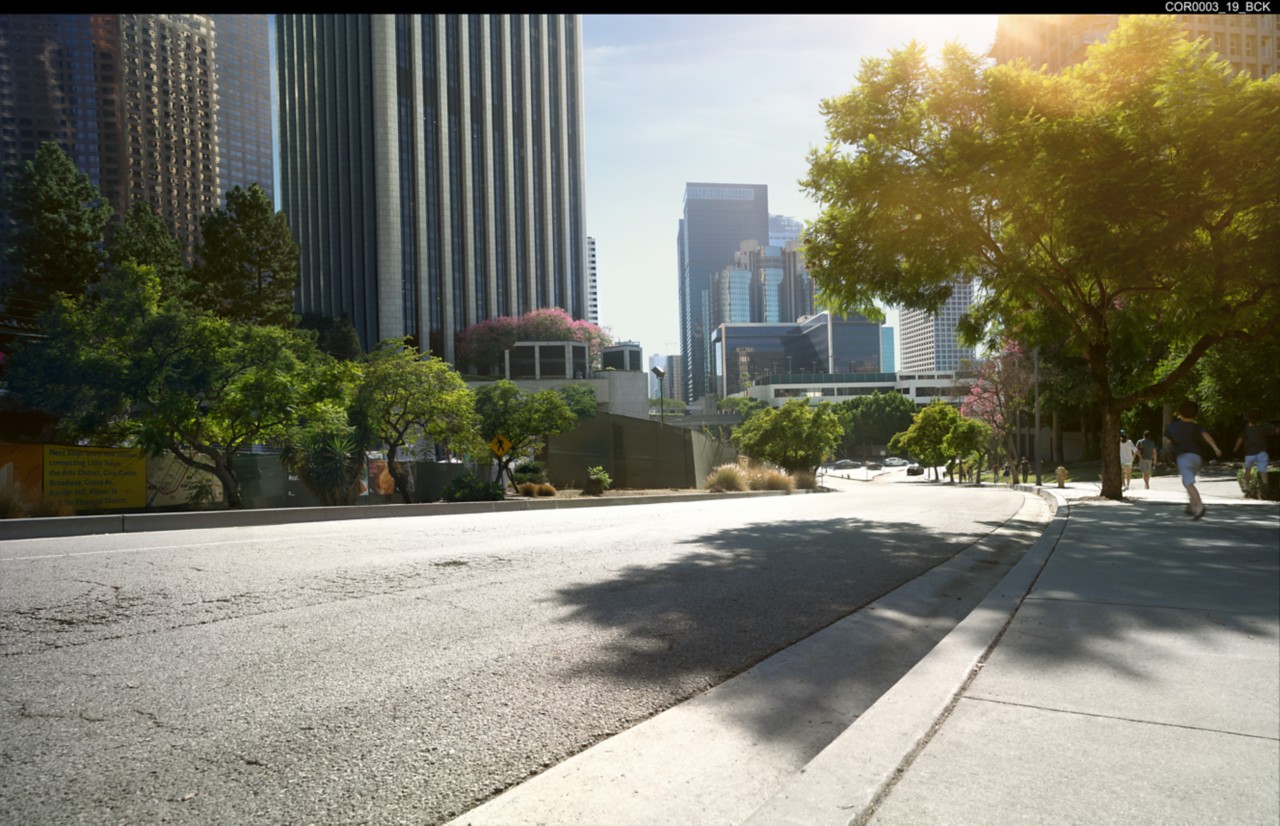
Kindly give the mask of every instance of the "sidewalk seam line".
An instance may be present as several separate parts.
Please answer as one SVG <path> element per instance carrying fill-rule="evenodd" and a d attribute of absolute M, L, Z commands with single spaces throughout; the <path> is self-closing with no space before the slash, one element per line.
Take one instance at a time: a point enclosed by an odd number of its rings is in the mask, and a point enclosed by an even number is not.
<path fill-rule="evenodd" d="M 967 696 L 960 699 L 999 705 L 1011 706 L 1069 715 L 1111 720 L 1139 724 L 1174 728 L 1235 736 L 1272 742 L 1280 742 L 1280 738 L 1234 731 L 1190 725 L 1139 719 L 1120 716 L 1073 710 L 1056 708 L 1034 704 L 974 696 Z"/>

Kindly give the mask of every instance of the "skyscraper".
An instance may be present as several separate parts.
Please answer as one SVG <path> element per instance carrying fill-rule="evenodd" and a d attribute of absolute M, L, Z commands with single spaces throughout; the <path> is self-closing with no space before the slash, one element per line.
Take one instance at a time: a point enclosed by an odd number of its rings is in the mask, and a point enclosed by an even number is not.
<path fill-rule="evenodd" d="M 19 164 L 33 158 L 41 142 L 58 142 L 119 215 L 140 200 L 152 204 L 190 254 L 201 218 L 218 206 L 227 188 L 258 182 L 271 194 L 270 76 L 266 66 L 269 21 L 264 15 L 135 14 L 0 14 L 0 162 Z"/>
<path fill-rule="evenodd" d="M 711 390 L 709 340 L 710 326 L 709 309 L 703 297 L 710 293 L 712 274 L 733 264 L 741 243 L 749 240 L 763 243 L 769 236 L 769 218 L 767 206 L 767 186 L 760 185 L 702 183 L 686 183 L 683 214 L 678 224 L 677 251 L 682 355 L 685 366 L 681 396 L 688 403 L 702 398 Z"/>
<path fill-rule="evenodd" d="M 302 310 L 351 319 L 366 349 L 385 338 L 412 336 L 422 348 L 453 361 L 456 334 L 479 320 L 559 306 L 578 319 L 587 315 L 587 237 L 585 232 L 580 21 L 577 15 L 358 14 L 354 15 L 281 15 L 277 29 L 281 98 L 281 199 L 301 248 L 299 295 Z"/>
<path fill-rule="evenodd" d="M 898 373 L 949 371 L 957 370 L 963 361 L 974 359 L 974 349 L 958 343 L 955 327 L 972 302 L 974 289 L 971 283 L 957 280 L 953 286 L 952 294 L 936 314 L 905 308 L 899 311 L 899 329 L 901 337 L 901 363 L 898 367 Z"/>
<path fill-rule="evenodd" d="M 588 236 L 588 293 L 587 320 L 595 324 L 599 324 L 598 271 L 597 266 L 597 247 L 595 238 Z"/>

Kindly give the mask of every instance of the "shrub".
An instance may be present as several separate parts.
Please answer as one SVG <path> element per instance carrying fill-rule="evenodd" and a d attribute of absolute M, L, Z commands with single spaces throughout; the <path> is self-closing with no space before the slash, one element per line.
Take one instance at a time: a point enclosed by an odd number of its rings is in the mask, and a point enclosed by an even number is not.
<path fill-rule="evenodd" d="M 554 486 L 548 483 L 540 483 L 536 486 L 535 495 L 546 497 L 553 497 L 557 495 L 558 491 Z"/>
<path fill-rule="evenodd" d="M 816 475 L 808 471 L 798 471 L 792 474 L 795 487 L 802 490 L 814 490 L 818 487 Z"/>
<path fill-rule="evenodd" d="M 1247 498 L 1261 498 L 1260 481 L 1260 471 L 1256 469 L 1251 475 L 1249 490 L 1245 490 L 1244 483 L 1244 472 L 1241 468 L 1237 473 L 1237 482 Z M 1280 500 L 1280 469 L 1267 469 L 1268 477 L 1269 491 L 1268 500 Z"/>
<path fill-rule="evenodd" d="M 724 464 L 714 468 L 704 481 L 707 489 L 717 492 L 734 491 L 746 491 L 748 487 L 744 472 L 737 464 Z"/>
<path fill-rule="evenodd" d="M 788 474 L 775 469 L 763 468 L 753 468 L 747 472 L 746 477 L 747 484 L 751 490 L 778 490 L 793 491 L 795 487 L 795 482 Z"/>
<path fill-rule="evenodd" d="M 487 501 L 499 501 L 505 498 L 503 488 L 499 483 L 482 480 L 470 473 L 466 473 L 455 478 L 445 485 L 441 495 L 442 500 L 448 502 Z"/>
<path fill-rule="evenodd" d="M 548 481 L 545 470 L 540 463 L 530 460 L 521 463 L 512 470 L 513 479 L 517 486 L 523 483 L 529 482 L 534 483 L 543 483 Z"/>
<path fill-rule="evenodd" d="M 538 483 L 530 481 L 517 482 L 516 489 L 521 495 L 529 497 L 536 496 L 537 494 Z"/>
<path fill-rule="evenodd" d="M 598 496 L 602 495 L 612 484 L 612 479 L 602 466 L 588 467 L 588 479 L 582 490 L 583 495 Z"/>
<path fill-rule="evenodd" d="M 74 515 L 75 511 L 73 507 L 57 500 L 46 500 L 38 495 L 33 500 L 26 500 L 11 490 L 0 491 L 0 518 L 32 518 L 66 516 Z"/>

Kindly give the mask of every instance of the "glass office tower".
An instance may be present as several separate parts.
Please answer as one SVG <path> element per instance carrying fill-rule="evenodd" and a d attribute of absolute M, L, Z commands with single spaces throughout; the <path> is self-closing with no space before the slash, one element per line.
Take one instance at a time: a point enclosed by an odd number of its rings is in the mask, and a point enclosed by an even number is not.
<path fill-rule="evenodd" d="M 352 320 L 366 350 L 382 339 L 409 336 L 422 348 L 453 362 L 457 333 L 480 320 L 558 306 L 580 320 L 588 311 L 587 238 L 585 231 L 580 20 L 576 15 L 355 14 L 351 15 L 281 15 L 276 29 L 281 97 L 281 201 L 301 248 L 299 309 Z"/>
<path fill-rule="evenodd" d="M 766 185 L 687 183 L 684 196 L 684 211 L 678 225 L 678 290 L 679 294 L 682 354 L 685 364 L 684 385 L 681 389 L 681 399 L 691 403 L 713 392 L 710 343 L 709 307 L 704 306 L 704 297 L 710 293 L 712 275 L 733 263 L 743 241 L 765 242 L 770 236 Z"/>

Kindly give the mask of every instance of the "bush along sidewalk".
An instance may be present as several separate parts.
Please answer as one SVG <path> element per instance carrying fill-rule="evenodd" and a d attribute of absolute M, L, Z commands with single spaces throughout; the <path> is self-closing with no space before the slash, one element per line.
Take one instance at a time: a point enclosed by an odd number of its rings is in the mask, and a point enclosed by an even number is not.
<path fill-rule="evenodd" d="M 1267 469 L 1268 495 L 1264 497 L 1261 495 L 1260 472 L 1256 471 L 1251 474 L 1250 483 L 1247 489 L 1245 485 L 1243 468 L 1237 471 L 1237 481 L 1246 498 L 1257 499 L 1264 498 L 1271 501 L 1280 501 L 1280 469 L 1274 468 Z"/>

